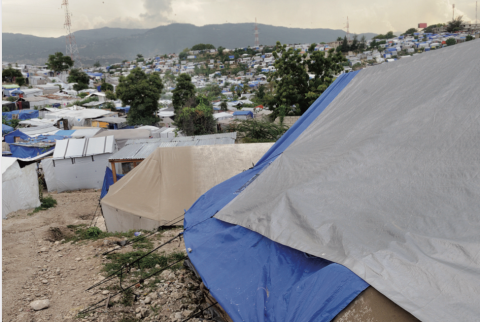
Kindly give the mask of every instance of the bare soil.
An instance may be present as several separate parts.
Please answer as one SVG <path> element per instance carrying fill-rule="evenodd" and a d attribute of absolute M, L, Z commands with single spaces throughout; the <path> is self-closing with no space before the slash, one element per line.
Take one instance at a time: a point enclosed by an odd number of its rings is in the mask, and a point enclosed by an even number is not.
<path fill-rule="evenodd" d="M 50 194 L 59 202 L 56 207 L 30 215 L 32 210 L 23 210 L 10 214 L 8 219 L 3 220 L 2 230 L 3 252 L 2 258 L 3 268 L 2 291 L 3 321 L 47 321 L 51 322 L 62 321 L 87 321 L 87 318 L 78 319 L 77 312 L 106 297 L 101 288 L 97 288 L 91 291 L 85 291 L 88 287 L 103 279 L 102 269 L 106 259 L 101 254 L 111 246 L 102 240 L 92 241 L 82 241 L 75 244 L 60 241 L 73 232 L 66 226 L 83 224 L 90 225 L 94 214 L 99 215 L 101 210 L 97 208 L 100 190 L 85 190 L 83 191 Z M 183 271 L 169 275 L 172 281 L 157 286 L 163 290 L 178 284 L 178 280 L 190 279 L 191 272 Z M 176 240 L 161 250 L 166 253 L 186 251 L 182 240 Z M 34 312 L 30 307 L 31 301 L 49 298 L 50 308 Z M 120 321 L 119 315 L 97 314 L 88 317 L 88 321 Z M 179 233 L 180 229 L 168 231 L 155 238 L 154 246 L 163 243 Z M 177 310 L 187 310 L 187 306 L 179 307 L 172 312 L 174 302 L 164 313 L 161 321 L 170 321 Z M 101 230 L 105 229 L 102 216 L 94 219 Z M 132 251 L 131 246 L 125 246 L 119 252 Z M 127 309 L 138 314 L 134 307 Z M 189 302 L 191 310 L 194 302 Z M 152 315 L 148 320 L 155 320 Z"/>

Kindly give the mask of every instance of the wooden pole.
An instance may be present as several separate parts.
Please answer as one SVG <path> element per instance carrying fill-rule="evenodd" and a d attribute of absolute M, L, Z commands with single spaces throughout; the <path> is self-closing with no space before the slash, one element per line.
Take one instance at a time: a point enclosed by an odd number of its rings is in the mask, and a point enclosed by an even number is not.
<path fill-rule="evenodd" d="M 117 182 L 117 176 L 115 166 L 115 162 L 111 162 L 112 170 L 114 184 L 115 183 Z"/>

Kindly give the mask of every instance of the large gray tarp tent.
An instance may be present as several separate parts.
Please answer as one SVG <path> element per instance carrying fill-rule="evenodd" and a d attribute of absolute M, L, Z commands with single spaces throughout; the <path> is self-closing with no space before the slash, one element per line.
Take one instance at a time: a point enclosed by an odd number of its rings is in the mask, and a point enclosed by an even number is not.
<path fill-rule="evenodd" d="M 280 244 L 344 265 L 397 304 L 423 321 L 477 321 L 480 314 L 480 162 L 480 40 L 439 50 L 392 63 L 360 71 L 343 90 L 293 143 L 240 194 L 216 214 L 215 218 L 250 229 Z"/>

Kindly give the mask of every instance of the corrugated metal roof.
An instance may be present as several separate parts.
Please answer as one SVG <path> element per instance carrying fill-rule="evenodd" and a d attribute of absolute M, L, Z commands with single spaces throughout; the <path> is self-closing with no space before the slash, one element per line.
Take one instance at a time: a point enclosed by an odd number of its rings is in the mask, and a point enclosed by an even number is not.
<path fill-rule="evenodd" d="M 51 125 L 45 125 L 43 126 L 31 127 L 25 128 L 21 128 L 19 129 L 21 132 L 30 136 L 52 132 L 58 131 L 59 129 Z"/>
<path fill-rule="evenodd" d="M 235 144 L 236 132 L 231 133 L 224 133 L 208 135 L 187 137 L 167 138 L 145 139 L 128 140 L 124 148 L 111 156 L 109 160 L 125 160 L 144 159 L 154 152 L 157 148 L 166 147 L 196 146 L 199 145 L 212 145 Z"/>
<path fill-rule="evenodd" d="M 61 159 L 82 157 L 102 154 L 109 153 L 113 153 L 114 149 L 115 141 L 113 136 L 107 136 L 109 137 L 104 137 L 84 139 L 77 139 L 59 140 L 56 145 L 54 153 L 53 159 Z"/>

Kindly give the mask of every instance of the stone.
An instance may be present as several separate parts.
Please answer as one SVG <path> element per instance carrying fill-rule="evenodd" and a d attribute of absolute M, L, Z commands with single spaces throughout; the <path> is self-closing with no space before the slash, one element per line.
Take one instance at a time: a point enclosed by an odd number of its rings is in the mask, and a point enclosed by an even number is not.
<path fill-rule="evenodd" d="M 77 261 L 81 261 L 81 258 L 76 258 L 75 260 Z"/>
<path fill-rule="evenodd" d="M 177 320 L 181 320 L 182 318 L 182 314 L 180 312 L 176 312 L 174 316 L 175 319 Z"/>
<path fill-rule="evenodd" d="M 46 252 L 49 250 L 45 247 L 42 247 L 39 252 Z"/>
<path fill-rule="evenodd" d="M 186 310 L 182 312 L 182 315 L 186 318 L 192 314 L 192 311 L 188 310 Z"/>
<path fill-rule="evenodd" d="M 48 282 L 48 280 L 42 280 L 42 281 L 43 284 L 47 284 Z"/>
<path fill-rule="evenodd" d="M 107 290 L 103 290 L 105 291 L 102 291 L 103 296 L 104 295 L 107 295 L 111 292 Z"/>
<path fill-rule="evenodd" d="M 152 298 L 149 296 L 146 297 L 144 302 L 146 303 L 144 304 L 150 304 L 152 302 Z"/>
<path fill-rule="evenodd" d="M 47 298 L 46 300 L 37 300 L 30 303 L 30 307 L 34 310 L 37 311 L 48 308 L 50 306 L 50 302 Z"/>
<path fill-rule="evenodd" d="M 156 292 L 153 292 L 149 294 L 148 297 L 149 297 L 153 300 L 159 299 L 158 298 L 158 296 Z"/>

